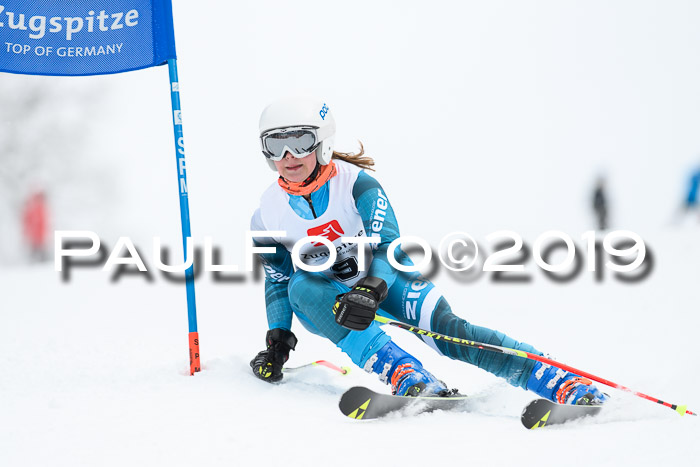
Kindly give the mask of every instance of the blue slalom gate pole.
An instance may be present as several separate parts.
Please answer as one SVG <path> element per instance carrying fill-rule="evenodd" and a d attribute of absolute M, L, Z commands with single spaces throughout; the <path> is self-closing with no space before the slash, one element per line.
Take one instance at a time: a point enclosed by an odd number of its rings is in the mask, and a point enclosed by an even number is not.
<path fill-rule="evenodd" d="M 186 174 L 185 155 L 178 79 L 176 59 L 167 59 L 169 71 L 174 132 L 178 177 L 180 206 L 184 256 L 186 262 L 188 249 L 187 244 L 191 234 L 187 184 Z M 190 371 L 191 375 L 201 370 L 196 312 L 193 263 L 185 272 L 185 279 L 188 312 L 189 334 Z"/>

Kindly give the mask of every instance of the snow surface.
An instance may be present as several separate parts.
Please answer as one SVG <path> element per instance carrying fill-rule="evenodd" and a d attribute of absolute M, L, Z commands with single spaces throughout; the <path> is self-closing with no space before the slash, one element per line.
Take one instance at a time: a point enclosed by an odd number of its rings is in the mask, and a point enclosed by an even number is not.
<path fill-rule="evenodd" d="M 186 141 L 192 229 L 197 242 L 212 234 L 225 262 L 243 265 L 243 235 L 262 189 L 275 180 L 259 152 L 256 121 L 262 108 L 278 96 L 298 93 L 326 96 L 338 123 L 337 148 L 354 151 L 359 139 L 377 163 L 377 174 L 394 206 L 403 234 L 422 236 L 435 246 L 449 231 L 465 230 L 485 244 L 486 234 L 503 229 L 518 231 L 530 246 L 542 231 L 564 230 L 583 246 L 580 235 L 594 226 L 589 204 L 593 181 L 603 172 L 609 179 L 613 227 L 633 230 L 643 237 L 657 260 L 649 278 L 637 284 L 624 284 L 608 273 L 599 284 L 585 270 L 570 283 L 554 284 L 528 261 L 529 284 L 496 284 L 485 275 L 472 282 L 458 281 L 443 269 L 433 278 L 457 314 L 474 323 L 498 329 L 570 364 L 647 394 L 700 411 L 697 288 L 700 277 L 700 228 L 692 218 L 681 224 L 671 222 L 685 190 L 687 174 L 699 162 L 700 92 L 698 4 L 680 1 L 500 2 L 228 2 L 175 0 L 174 7 Z M 101 269 L 76 269 L 67 283 L 49 265 L 0 267 L 4 334 L 0 342 L 0 466 L 69 465 L 409 465 L 425 463 L 491 465 L 696 465 L 700 421 L 611 388 L 613 399 L 601 417 L 530 433 L 519 424 L 520 410 L 533 396 L 470 366 L 441 358 L 412 336 L 394 328 L 387 331 L 438 376 L 474 398 L 472 413 L 440 413 L 359 423 L 339 415 L 336 405 L 342 390 L 357 384 L 388 391 L 376 378 L 357 369 L 343 377 L 320 367 L 286 376 L 283 384 L 272 386 L 252 378 L 247 362 L 262 348 L 266 328 L 262 282 L 249 276 L 238 282 L 217 283 L 205 275 L 196 288 L 203 371 L 192 378 L 187 373 L 187 327 L 184 286 L 165 281 L 156 270 L 150 283 L 142 276 L 125 276 L 115 283 Z M 112 173 L 115 184 L 99 218 L 88 218 L 67 202 L 54 202 L 55 229 L 96 231 L 110 248 L 119 236 L 131 236 L 151 266 L 151 240 L 157 235 L 176 253 L 181 243 L 166 69 L 159 68 L 120 75 L 77 79 L 105 90 L 103 115 L 90 115 L 90 155 Z M 299 343 L 289 366 L 324 358 L 340 365 L 352 365 L 338 349 L 294 324 Z M 45 78 L 1 76 L 1 80 Z"/>
<path fill-rule="evenodd" d="M 248 361 L 263 345 L 262 286 L 248 283 L 226 286 L 203 280 L 197 286 L 203 371 L 192 378 L 188 374 L 183 292 L 178 285 L 150 284 L 133 276 L 113 285 L 100 270 L 77 270 L 69 283 L 62 283 L 50 268 L 26 268 L 0 273 L 8 306 L 3 314 L 6 332 L 0 343 L 4 370 L 0 385 L 3 407 L 0 428 L 0 465 L 268 465 L 274 458 L 290 465 L 380 465 L 422 461 L 504 465 L 695 465 L 695 444 L 700 434 L 699 420 L 612 389 L 613 400 L 600 417 L 530 433 L 519 422 L 520 410 L 533 396 L 468 365 L 438 357 L 418 340 L 398 329 L 388 329 L 400 345 L 415 353 L 434 374 L 475 397 L 472 413 L 439 413 L 358 423 L 341 415 L 337 408 L 338 397 L 349 386 L 364 385 L 387 392 L 377 378 L 356 368 L 346 377 L 321 367 L 286 375 L 283 384 L 273 386 L 251 377 Z M 444 276 L 436 280 L 456 311 L 473 322 L 498 328 L 555 354 L 559 360 L 667 401 L 687 404 L 692 411 L 700 407 L 697 341 L 698 318 L 691 306 L 696 299 L 698 247 L 688 256 L 680 247 L 700 233 L 696 230 L 654 238 L 660 265 L 644 284 L 632 286 L 609 282 L 599 286 L 581 277 L 575 285 L 553 286 L 540 273 L 529 286 L 492 285 L 485 280 L 465 287 Z M 331 344 L 307 333 L 296 323 L 299 345 L 288 363 L 292 367 L 323 358 L 342 366 L 353 364 Z"/>

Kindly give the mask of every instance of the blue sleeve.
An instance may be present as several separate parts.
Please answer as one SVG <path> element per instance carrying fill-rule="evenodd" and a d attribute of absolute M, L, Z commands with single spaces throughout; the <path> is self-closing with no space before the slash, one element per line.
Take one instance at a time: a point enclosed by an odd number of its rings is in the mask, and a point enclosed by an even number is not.
<path fill-rule="evenodd" d="M 285 247 L 277 242 L 263 243 L 254 239 L 253 242 L 256 247 L 275 247 L 275 253 L 263 253 L 258 255 L 261 261 L 266 276 L 265 281 L 265 297 L 268 325 L 269 329 L 281 328 L 291 330 L 293 312 L 288 295 L 288 283 L 294 271 L 291 255 Z M 254 214 L 251 220 L 251 231 L 266 230 L 259 208 Z"/>
<path fill-rule="evenodd" d="M 353 197 L 364 226 L 367 236 L 378 236 L 382 239 L 373 249 L 373 259 L 367 275 L 382 278 L 390 288 L 397 277 L 398 271 L 392 267 L 388 261 L 387 252 L 389 244 L 400 236 L 398 224 L 392 207 L 385 193 L 378 181 L 362 170 L 359 175 L 353 187 Z M 394 257 L 399 264 L 413 265 L 410 259 L 400 248 L 396 248 Z"/>
<path fill-rule="evenodd" d="M 283 328 L 281 329 L 291 330 L 292 318 L 293 313 L 288 295 L 288 284 L 293 271 L 291 256 L 284 246 L 278 243 L 264 244 L 254 240 L 255 246 L 275 247 L 277 252 L 259 254 L 266 276 L 265 281 L 265 297 L 268 325 L 268 329 Z"/>

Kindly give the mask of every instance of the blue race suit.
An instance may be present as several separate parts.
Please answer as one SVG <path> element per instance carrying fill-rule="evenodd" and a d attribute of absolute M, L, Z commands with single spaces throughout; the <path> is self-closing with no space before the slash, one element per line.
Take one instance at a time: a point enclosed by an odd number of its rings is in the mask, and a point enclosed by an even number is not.
<path fill-rule="evenodd" d="M 392 241 L 399 237 L 399 228 L 392 208 L 378 180 L 361 170 L 352 187 L 352 197 L 366 232 L 380 233 L 381 241 L 373 251 L 373 258 L 366 275 L 383 278 L 389 288 L 388 297 L 381 305 L 380 314 L 430 331 L 464 339 L 541 354 L 532 346 L 517 341 L 498 331 L 474 325 L 456 316 L 448 303 L 431 282 L 414 273 L 399 272 L 390 265 L 387 258 L 387 248 Z M 332 309 L 337 295 L 348 291 L 349 287 L 321 272 L 308 272 L 301 269 L 294 270 L 290 252 L 281 244 L 255 241 L 256 246 L 276 246 L 276 252 L 260 254 L 266 274 L 265 295 L 269 329 L 280 328 L 290 330 L 294 313 L 307 330 L 330 340 L 348 355 L 355 364 L 363 368 L 371 356 L 391 339 L 375 322 L 365 331 L 351 331 L 335 323 Z M 525 388 L 535 362 L 523 358 L 461 346 L 420 335 L 423 341 L 440 354 L 475 365 L 495 375 L 506 379 L 510 384 Z M 300 218 L 311 219 L 322 215 L 328 206 L 330 181 L 311 194 L 311 204 L 300 196 L 288 195 L 289 205 Z M 412 264 L 410 258 L 398 247 L 395 251 L 395 259 L 402 264 Z M 251 224 L 251 230 L 264 230 L 257 210 Z M 381 208 L 382 223 L 377 224 L 376 210 Z"/>

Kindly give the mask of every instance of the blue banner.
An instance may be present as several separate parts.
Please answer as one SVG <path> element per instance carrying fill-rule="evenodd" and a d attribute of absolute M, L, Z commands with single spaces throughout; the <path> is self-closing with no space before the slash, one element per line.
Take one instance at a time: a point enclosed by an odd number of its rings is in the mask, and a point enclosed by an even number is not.
<path fill-rule="evenodd" d="M 0 71 L 23 74 L 75 76 L 119 73 L 164 64 L 167 60 L 176 58 L 171 0 L 74 0 L 70 1 L 22 0 L 0 0 Z"/>

